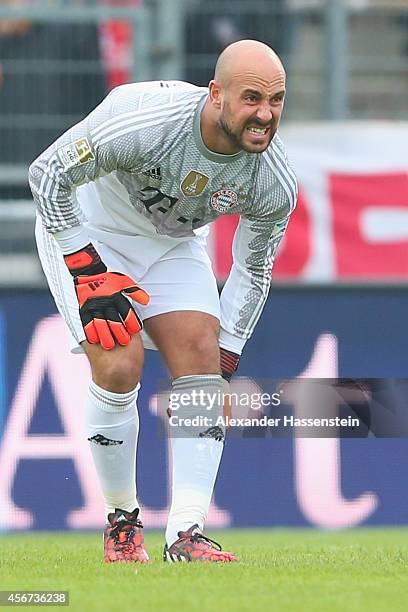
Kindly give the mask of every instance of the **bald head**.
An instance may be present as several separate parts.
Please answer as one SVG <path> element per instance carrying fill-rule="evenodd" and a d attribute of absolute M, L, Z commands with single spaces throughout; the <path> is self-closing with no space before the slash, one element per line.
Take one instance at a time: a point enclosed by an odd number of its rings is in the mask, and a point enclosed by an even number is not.
<path fill-rule="evenodd" d="M 214 79 L 209 82 L 209 95 L 201 115 L 201 130 L 205 144 L 213 151 L 225 154 L 234 154 L 241 150 L 253 153 L 262 153 L 269 145 L 278 127 L 284 103 L 286 74 L 280 59 L 272 49 L 263 43 L 253 40 L 242 40 L 229 45 L 221 54 L 216 65 Z"/>
<path fill-rule="evenodd" d="M 214 80 L 218 82 L 222 87 L 228 87 L 232 80 L 246 73 L 258 73 L 267 79 L 273 80 L 276 75 L 286 75 L 281 61 L 273 49 L 261 42 L 253 40 L 241 40 L 231 44 L 223 50 L 218 59 L 215 69 Z"/>

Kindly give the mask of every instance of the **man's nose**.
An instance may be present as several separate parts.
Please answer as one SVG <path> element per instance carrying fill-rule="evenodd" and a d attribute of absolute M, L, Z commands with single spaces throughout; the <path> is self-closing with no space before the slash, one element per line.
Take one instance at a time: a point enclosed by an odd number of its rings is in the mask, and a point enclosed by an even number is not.
<path fill-rule="evenodd" d="M 272 117 L 272 111 L 269 104 L 267 103 L 266 103 L 259 106 L 257 111 L 257 115 L 258 119 L 264 123 L 269 123 Z"/>

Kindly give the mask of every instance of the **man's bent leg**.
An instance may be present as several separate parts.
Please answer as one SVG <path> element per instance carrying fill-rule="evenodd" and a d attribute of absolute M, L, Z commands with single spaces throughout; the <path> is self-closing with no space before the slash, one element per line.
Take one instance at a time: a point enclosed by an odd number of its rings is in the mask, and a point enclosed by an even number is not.
<path fill-rule="evenodd" d="M 167 548 L 171 546 L 178 538 L 180 532 L 186 532 L 195 524 L 202 530 L 207 516 L 224 444 L 224 427 L 214 425 L 223 414 L 222 398 L 225 387 L 220 371 L 218 340 L 219 323 L 217 319 L 205 313 L 190 311 L 179 311 L 160 315 L 145 321 L 145 327 L 162 354 L 173 378 L 172 389 L 172 399 L 182 395 L 192 398 L 188 405 L 180 406 L 171 413 L 181 419 L 188 419 L 198 415 L 209 418 L 212 422 L 199 427 L 184 425 L 173 430 L 172 441 L 173 478 L 172 489 L 172 501 L 166 533 Z M 220 560 L 228 560 L 224 554 Z M 213 409 L 207 411 L 211 404 Z"/>
<path fill-rule="evenodd" d="M 144 545 L 143 533 L 136 493 L 136 451 L 139 425 L 139 421 L 136 403 L 140 376 L 143 360 L 143 348 L 139 336 L 134 336 L 128 346 L 117 346 L 109 352 L 98 345 L 82 344 L 90 362 L 92 371 L 92 381 L 90 385 L 87 415 L 88 438 L 96 469 L 102 487 L 106 507 L 107 523 L 104 533 L 104 559 L 106 563 L 117 562 L 132 562 L 147 563 L 149 558 Z"/>

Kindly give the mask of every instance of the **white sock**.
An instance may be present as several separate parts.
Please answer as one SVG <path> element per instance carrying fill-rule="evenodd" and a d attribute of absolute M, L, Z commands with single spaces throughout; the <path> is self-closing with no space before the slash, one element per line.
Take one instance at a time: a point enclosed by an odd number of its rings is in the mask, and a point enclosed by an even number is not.
<path fill-rule="evenodd" d="M 104 497 L 106 515 L 118 508 L 131 512 L 135 507 L 139 507 L 136 494 L 136 451 L 139 426 L 139 420 L 136 403 L 139 385 L 133 390 L 127 393 L 114 393 L 104 390 L 92 381 L 90 385 L 87 409 L 87 435 Z"/>
<path fill-rule="evenodd" d="M 208 511 L 223 450 L 224 442 L 210 437 L 199 437 L 196 431 L 191 437 L 180 437 L 176 435 L 171 439 L 173 471 L 172 484 L 172 502 L 166 532 L 166 542 L 169 547 L 178 539 L 178 532 L 188 530 L 192 525 L 196 524 L 203 530 Z M 210 376 L 197 376 L 181 377 L 173 381 L 172 392 L 189 392 L 193 389 L 200 391 L 202 389 L 207 393 L 223 393 L 224 385 L 221 376 L 212 375 Z M 178 416 L 193 416 L 199 413 L 198 407 L 193 405 L 176 411 Z M 217 414 L 222 413 L 222 405 L 217 407 Z M 214 418 L 218 415 L 213 413 Z"/>
<path fill-rule="evenodd" d="M 212 439 L 202 439 L 174 438 L 172 442 L 173 472 L 172 501 L 166 532 L 166 540 L 168 547 L 178 539 L 178 532 L 188 530 L 192 525 L 197 524 L 203 530 L 209 507 L 223 450 L 223 443 Z"/>

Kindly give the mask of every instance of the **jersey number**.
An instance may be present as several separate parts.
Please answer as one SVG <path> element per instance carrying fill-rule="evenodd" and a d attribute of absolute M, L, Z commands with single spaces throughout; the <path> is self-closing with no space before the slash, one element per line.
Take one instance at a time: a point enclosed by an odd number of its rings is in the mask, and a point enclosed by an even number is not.
<path fill-rule="evenodd" d="M 173 207 L 178 200 L 178 198 L 172 197 L 163 193 L 159 190 L 155 188 L 151 187 L 146 187 L 138 192 L 138 196 L 142 201 L 149 212 L 152 213 L 153 211 L 151 210 L 152 206 L 161 202 L 164 204 L 164 200 L 168 201 L 167 208 L 163 205 L 158 206 L 155 210 L 165 213 Z"/>
<path fill-rule="evenodd" d="M 149 212 L 152 213 L 151 207 L 159 203 L 163 203 L 154 209 L 166 214 L 175 205 L 178 200 L 179 199 L 163 193 L 156 188 L 150 187 L 146 187 L 138 192 L 138 196 L 142 201 Z M 181 216 L 176 219 L 181 223 L 185 223 L 189 220 L 182 216 Z M 195 217 L 192 221 L 193 226 L 202 219 Z M 169 201 L 167 207 L 165 205 L 165 200 Z"/>

